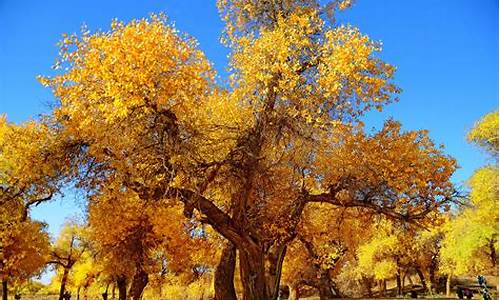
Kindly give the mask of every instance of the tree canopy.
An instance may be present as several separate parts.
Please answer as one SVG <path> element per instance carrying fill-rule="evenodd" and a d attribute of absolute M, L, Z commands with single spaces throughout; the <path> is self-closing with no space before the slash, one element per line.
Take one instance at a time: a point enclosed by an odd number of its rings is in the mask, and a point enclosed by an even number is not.
<path fill-rule="evenodd" d="M 237 291 L 246 300 L 277 299 L 282 281 L 295 290 L 300 284 L 316 287 L 322 300 L 343 294 L 334 279 L 346 275 L 345 266 L 371 291 L 371 283 L 396 277 L 400 294 L 402 281 L 411 268 L 433 283 L 442 234 L 441 225 L 458 193 L 450 179 L 458 164 L 431 140 L 426 130 L 404 130 L 399 122 L 389 118 L 380 129 L 367 130 L 362 120 L 366 113 L 396 102 L 400 90 L 394 83 L 395 67 L 379 58 L 382 47 L 354 26 L 337 23 L 335 16 L 351 6 L 353 1 L 332 1 L 325 4 L 312 0 L 235 1 L 220 0 L 216 3 L 226 25 L 222 40 L 230 50 L 228 83 L 218 82 L 213 64 L 207 59 L 194 38 L 177 31 L 162 13 L 124 23 L 113 19 L 110 30 L 62 36 L 55 75 L 38 77 L 41 83 L 52 90 L 58 103 L 47 117 L 16 126 L 0 118 L 0 200 L 3 205 L 17 205 L 23 210 L 17 224 L 27 225 L 29 207 L 49 199 L 66 184 L 73 183 L 86 195 L 87 221 L 83 228 L 68 226 L 52 248 L 52 263 L 60 266 L 60 300 L 67 286 L 86 289 L 93 281 L 118 287 L 120 300 L 141 298 L 147 285 L 183 284 L 198 292 L 213 280 L 215 299 L 237 299 Z M 440 266 L 442 272 L 460 266 L 456 259 L 472 256 L 447 252 L 456 249 L 452 232 L 462 232 L 460 222 L 476 219 L 481 227 L 466 244 L 493 244 L 495 258 L 498 252 L 498 216 L 491 213 L 498 204 L 497 167 L 484 167 L 470 180 L 473 211 L 463 213 L 446 226 Z M 498 156 L 498 113 L 484 117 L 467 138 Z M 421 260 L 410 257 L 416 252 L 426 254 Z M 423 234 L 423 227 L 433 228 L 432 234 Z"/>

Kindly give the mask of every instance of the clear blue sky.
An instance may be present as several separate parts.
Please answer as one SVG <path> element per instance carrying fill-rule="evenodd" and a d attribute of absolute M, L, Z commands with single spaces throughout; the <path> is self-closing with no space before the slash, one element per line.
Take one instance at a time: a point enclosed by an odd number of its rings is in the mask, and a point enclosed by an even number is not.
<path fill-rule="evenodd" d="M 486 113 L 498 108 L 498 2 L 494 0 L 432 0 L 412 1 L 390 0 L 379 1 L 369 0 L 357 0 L 354 8 L 343 14 L 341 20 L 357 26 L 374 39 L 383 41 L 384 47 L 381 57 L 398 67 L 396 82 L 403 90 L 400 102 L 390 106 L 382 113 L 369 113 L 366 124 L 379 127 L 384 119 L 391 116 L 402 122 L 406 129 L 428 129 L 436 142 L 445 146 L 446 152 L 455 157 L 462 167 L 453 178 L 458 184 L 467 179 L 475 169 L 485 163 L 485 155 L 466 143 L 464 136 L 477 119 Z M 47 110 L 47 104 L 52 98 L 50 91 L 42 87 L 34 78 L 39 74 L 49 74 L 58 50 L 55 45 L 63 32 L 77 32 L 84 22 L 91 31 L 98 29 L 108 30 L 112 17 L 125 21 L 146 16 L 150 13 L 164 11 L 182 32 L 186 32 L 198 39 L 201 47 L 215 64 L 221 75 L 225 76 L 227 50 L 218 43 L 222 26 L 215 7 L 215 1 L 201 0 L 147 0 L 104 0 L 56 0 L 38 1 L 0 0 L 0 113 L 6 113 L 11 121 L 21 122 Z M 57 233 L 65 217 L 80 212 L 82 206 L 70 196 L 61 201 L 55 201 L 33 210 L 33 217 L 48 221 L 50 233 Z"/>

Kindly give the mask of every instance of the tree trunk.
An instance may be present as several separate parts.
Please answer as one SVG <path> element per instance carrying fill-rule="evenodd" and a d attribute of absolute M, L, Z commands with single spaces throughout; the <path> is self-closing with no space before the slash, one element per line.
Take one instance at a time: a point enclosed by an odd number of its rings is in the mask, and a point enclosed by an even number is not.
<path fill-rule="evenodd" d="M 214 284 L 215 296 L 215 300 L 237 300 L 234 284 L 234 276 L 236 260 L 236 247 L 230 242 L 226 242 L 221 255 L 220 260 L 215 272 Z"/>
<path fill-rule="evenodd" d="M 408 274 L 408 271 L 404 271 L 406 272 L 404 273 L 401 281 L 402 281 L 402 288 L 403 294 L 405 289 L 406 283 L 406 278 Z"/>
<path fill-rule="evenodd" d="M 116 284 L 113 284 L 112 293 L 112 299 L 115 300 L 115 296 Z"/>
<path fill-rule="evenodd" d="M 402 284 L 400 272 L 399 271 L 396 275 L 397 292 L 397 294 L 399 297 L 402 293 Z"/>
<path fill-rule="evenodd" d="M 325 300 L 329 299 L 340 298 L 341 296 L 339 292 L 334 286 L 334 284 L 330 278 L 328 273 L 326 272 L 322 272 L 320 276 L 317 288 L 319 292 L 320 300 Z"/>
<path fill-rule="evenodd" d="M 450 274 L 448 274 L 446 282 L 446 296 L 448 296 L 448 298 L 451 294 L 451 279 L 452 275 Z"/>
<path fill-rule="evenodd" d="M 2 282 L 2 300 L 8 300 L 8 283 L 7 279 L 3 279 Z"/>
<path fill-rule="evenodd" d="M 59 300 L 64 300 L 65 287 L 66 285 L 67 279 L 69 272 L 69 268 L 66 268 L 65 266 L 63 273 L 61 281 L 60 289 L 59 294 Z"/>
<path fill-rule="evenodd" d="M 81 287 L 79 286 L 77 289 L 77 300 L 80 300 L 80 291 Z"/>
<path fill-rule="evenodd" d="M 122 276 L 117 279 L 116 284 L 118 288 L 118 300 L 126 300 L 127 298 L 127 289 L 126 278 L 123 276 Z"/>
<path fill-rule="evenodd" d="M 432 295 L 435 292 L 436 288 L 438 285 L 436 281 L 436 277 L 435 274 L 438 267 L 439 262 L 438 259 L 438 255 L 434 255 L 431 260 L 431 263 L 429 267 L 429 291 Z"/>
<path fill-rule="evenodd" d="M 250 242 L 246 247 L 239 248 L 240 273 L 243 290 L 243 300 L 269 300 L 269 294 L 267 290 L 266 283 L 263 251 L 256 245 Z"/>
<path fill-rule="evenodd" d="M 419 278 L 424 289 L 425 290 L 427 290 L 427 285 L 424 274 L 422 272 L 419 268 L 416 268 L 416 271 Z"/>
<path fill-rule="evenodd" d="M 102 295 L 102 299 L 105 300 L 109 299 L 108 298 L 108 291 L 109 283 L 106 287 L 105 291 Z"/>
<path fill-rule="evenodd" d="M 431 266 L 429 269 L 429 291 L 433 294 L 436 286 L 435 271 L 435 267 Z"/>
<path fill-rule="evenodd" d="M 142 294 L 148 282 L 148 275 L 140 264 L 137 268 L 133 278 L 132 281 L 131 285 L 129 289 L 129 295 L 130 299 L 135 300 L 140 300 L 142 296 Z"/>
<path fill-rule="evenodd" d="M 365 288 L 368 298 L 372 298 L 372 283 L 371 279 L 364 277 L 362 279 L 363 285 Z"/>
<path fill-rule="evenodd" d="M 412 288 L 413 285 L 412 274 L 409 274 L 407 275 L 409 283 Z"/>
<path fill-rule="evenodd" d="M 271 248 L 266 256 L 267 262 L 268 262 L 266 270 L 266 283 L 267 289 L 269 293 L 270 299 L 277 299 L 279 292 L 282 267 L 287 249 L 286 244 L 279 244 L 274 251 Z"/>
<path fill-rule="evenodd" d="M 387 292 L 387 282 L 385 278 L 382 283 L 382 285 L 383 295 L 385 296 Z"/>
<path fill-rule="evenodd" d="M 498 256 L 496 252 L 495 245 L 495 241 L 492 239 L 489 244 L 490 252 L 490 256 L 491 262 L 494 268 L 496 269 L 498 265 Z"/>
<path fill-rule="evenodd" d="M 318 288 L 320 299 L 321 300 L 327 300 L 336 298 L 336 297 L 331 288 L 331 287 L 324 285 L 319 285 Z"/>
<path fill-rule="evenodd" d="M 298 286 L 294 284 L 290 284 L 289 286 L 288 284 L 289 292 L 288 300 L 299 300 L 299 297 Z"/>

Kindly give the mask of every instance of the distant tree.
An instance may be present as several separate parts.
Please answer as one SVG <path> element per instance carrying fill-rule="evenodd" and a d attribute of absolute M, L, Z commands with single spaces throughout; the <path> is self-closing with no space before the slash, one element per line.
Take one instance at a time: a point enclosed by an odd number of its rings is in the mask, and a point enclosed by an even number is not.
<path fill-rule="evenodd" d="M 68 221 L 62 229 L 56 241 L 52 247 L 50 254 L 50 259 L 48 263 L 54 265 L 57 271 L 61 273 L 59 295 L 59 300 L 64 300 L 63 295 L 67 291 L 66 287 L 70 273 L 73 267 L 83 256 L 87 248 L 82 237 L 84 228 L 73 221 Z"/>
<path fill-rule="evenodd" d="M 133 191 L 123 191 L 111 184 L 100 194 L 91 197 L 89 207 L 89 230 L 93 248 L 102 268 L 102 274 L 115 280 L 118 286 L 120 299 L 128 297 L 139 300 L 151 279 L 160 285 L 167 274 L 175 274 L 189 282 L 197 277 L 196 267 L 213 264 L 213 258 L 216 253 L 208 238 L 208 234 L 200 229 L 182 214 L 182 206 L 160 201 L 144 201 Z M 127 281 L 130 285 L 126 294 Z"/>
<path fill-rule="evenodd" d="M 450 291 L 450 281 L 452 275 L 473 274 L 481 272 L 492 274 L 498 274 L 498 204 L 499 200 L 498 173 L 498 112 L 492 112 L 483 117 L 468 134 L 468 139 L 491 155 L 493 162 L 475 171 L 468 182 L 470 189 L 470 201 L 465 207 L 461 208 L 457 215 L 451 219 L 445 227 L 445 234 L 440 254 L 440 271 L 448 276 L 447 295 Z"/>

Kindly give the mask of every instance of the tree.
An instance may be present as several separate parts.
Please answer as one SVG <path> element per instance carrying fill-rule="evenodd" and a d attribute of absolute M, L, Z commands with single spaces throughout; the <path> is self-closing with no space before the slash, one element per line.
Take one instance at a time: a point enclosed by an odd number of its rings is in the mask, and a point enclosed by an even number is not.
<path fill-rule="evenodd" d="M 89 205 L 89 223 L 90 239 L 97 258 L 101 263 L 103 274 L 117 282 L 119 289 L 120 299 L 125 298 L 126 282 L 130 282 L 128 294 L 131 299 L 140 299 L 145 288 L 152 279 L 160 285 L 167 274 L 175 274 L 186 282 L 191 282 L 197 277 L 196 268 L 210 265 L 211 258 L 215 254 L 207 233 L 200 230 L 196 224 L 186 219 L 182 214 L 182 207 L 178 204 L 161 201 L 142 201 L 134 191 L 125 192 L 111 184 L 99 194 L 91 197 Z"/>
<path fill-rule="evenodd" d="M 73 267 L 83 256 L 86 250 L 86 246 L 82 239 L 83 233 L 83 227 L 74 222 L 68 222 L 62 229 L 58 238 L 53 246 L 50 254 L 51 258 L 48 263 L 53 265 L 62 272 L 59 294 L 59 300 L 63 300 L 64 294 L 67 290 L 66 287 L 69 275 Z"/>
<path fill-rule="evenodd" d="M 57 139 L 53 128 L 48 123 L 31 121 L 18 125 L 8 122 L 6 116 L 0 114 L 0 226 L 2 230 L 0 234 L 0 244 L 4 246 L 0 251 L 6 262 L 0 262 L 0 273 L 2 273 L 3 289 L 3 299 L 7 299 L 7 278 L 25 280 L 39 272 L 45 262 L 48 244 L 48 237 L 44 225 L 29 218 L 29 208 L 51 198 L 54 194 L 58 192 L 63 179 L 69 170 L 74 157 L 70 154 L 66 156 L 54 149 L 70 149 L 69 145 L 59 148 L 64 142 Z"/>
<path fill-rule="evenodd" d="M 297 225 L 306 204 L 312 201 L 347 207 L 364 207 L 393 218 L 414 222 L 451 199 L 453 188 L 449 180 L 456 163 L 437 149 L 424 132 L 402 132 L 397 122 L 388 122 L 378 134 L 366 135 L 358 121 L 364 112 L 391 102 L 398 90 L 392 83 L 394 68 L 374 56 L 381 48 L 357 29 L 349 26 L 337 26 L 328 20 L 326 12 L 345 8 L 347 2 L 336 2 L 323 8 L 315 1 L 219 1 L 219 6 L 227 25 L 226 38 L 231 50 L 232 83 L 228 89 L 216 85 L 210 64 L 192 39 L 181 36 L 159 16 L 123 23 L 113 22 L 110 32 L 67 36 L 61 43 L 61 64 L 69 69 L 51 78 L 41 78 L 42 83 L 51 87 L 62 104 L 54 110 L 54 116 L 66 135 L 72 137 L 86 159 L 83 163 L 87 177 L 82 186 L 97 193 L 111 181 L 120 182 L 120 189 L 134 191 L 141 200 L 183 202 L 185 216 L 209 224 L 230 242 L 226 246 L 237 248 L 244 299 L 274 299 L 277 295 L 282 265 L 288 244 L 295 238 Z M 224 262 L 227 272 L 218 272 L 232 291 L 234 262 Z"/>
<path fill-rule="evenodd" d="M 85 251 L 74 265 L 72 271 L 70 275 L 71 279 L 67 281 L 70 282 L 72 287 L 76 289 L 76 299 L 79 300 L 82 293 L 86 296 L 89 288 L 100 279 L 101 272 L 99 263 L 92 257 L 90 251 Z"/>
<path fill-rule="evenodd" d="M 26 221 L 9 226 L 7 231 L 2 230 L 0 234 L 1 248 L 0 277 L 2 281 L 3 300 L 7 300 L 8 282 L 13 283 L 15 282 L 20 283 L 25 282 L 33 276 L 40 274 L 45 266 L 48 257 L 49 247 L 49 240 L 45 224 L 27 219 Z M 4 216 L 3 209 L 0 209 L 0 217 Z"/>
<path fill-rule="evenodd" d="M 491 112 L 484 116 L 469 132 L 467 138 L 470 142 L 475 144 L 480 147 L 486 151 L 495 158 L 499 159 L 498 158 L 499 145 L 498 124 L 498 111 L 494 111 L 496 112 Z"/>
<path fill-rule="evenodd" d="M 62 136 L 56 134 L 57 129 L 47 119 L 43 119 L 38 122 L 34 121 L 28 121 L 20 125 L 9 123 L 5 115 L 0 115 L 0 204 L 18 206 L 19 212 L 15 220 L 21 222 L 27 219 L 30 207 L 51 199 L 58 192 L 65 179 L 70 178 L 69 174 L 78 159 L 73 155 L 76 151 L 71 151 L 73 146 L 60 139 Z"/>
<path fill-rule="evenodd" d="M 364 276 L 372 278 L 382 283 L 382 293 L 385 293 L 385 281 L 391 279 L 395 279 L 396 283 L 396 291 L 397 295 L 402 295 L 405 281 L 413 272 L 417 273 L 423 287 L 432 295 L 435 282 L 435 274 L 437 267 L 440 237 L 441 235 L 439 225 L 443 222 L 440 211 L 429 216 L 425 227 L 409 227 L 408 224 L 395 223 L 385 219 L 371 225 L 374 227 L 371 237 L 357 249 L 358 262 L 356 270 Z"/>
<path fill-rule="evenodd" d="M 440 271 L 448 275 L 447 294 L 449 294 L 451 276 L 472 273 L 486 272 L 492 274 L 497 274 L 498 270 L 498 188 L 498 112 L 492 112 L 483 117 L 468 134 L 469 141 L 479 146 L 492 156 L 494 162 L 475 171 L 469 180 L 470 192 L 470 202 L 458 212 L 459 213 L 445 225 L 445 234 L 441 251 Z"/>
<path fill-rule="evenodd" d="M 360 243 L 366 239 L 369 233 L 370 217 L 363 209 L 350 209 L 331 207 L 324 207 L 324 204 L 315 203 L 307 205 L 297 231 L 297 238 L 291 243 L 285 259 L 283 271 L 283 280 L 288 286 L 292 294 L 298 294 L 298 289 L 305 285 L 313 287 L 318 290 L 321 299 L 345 297 L 347 292 L 351 295 L 353 287 L 351 282 L 349 288 L 343 291 L 334 277 L 339 274 L 347 262 L 352 259 Z"/>

